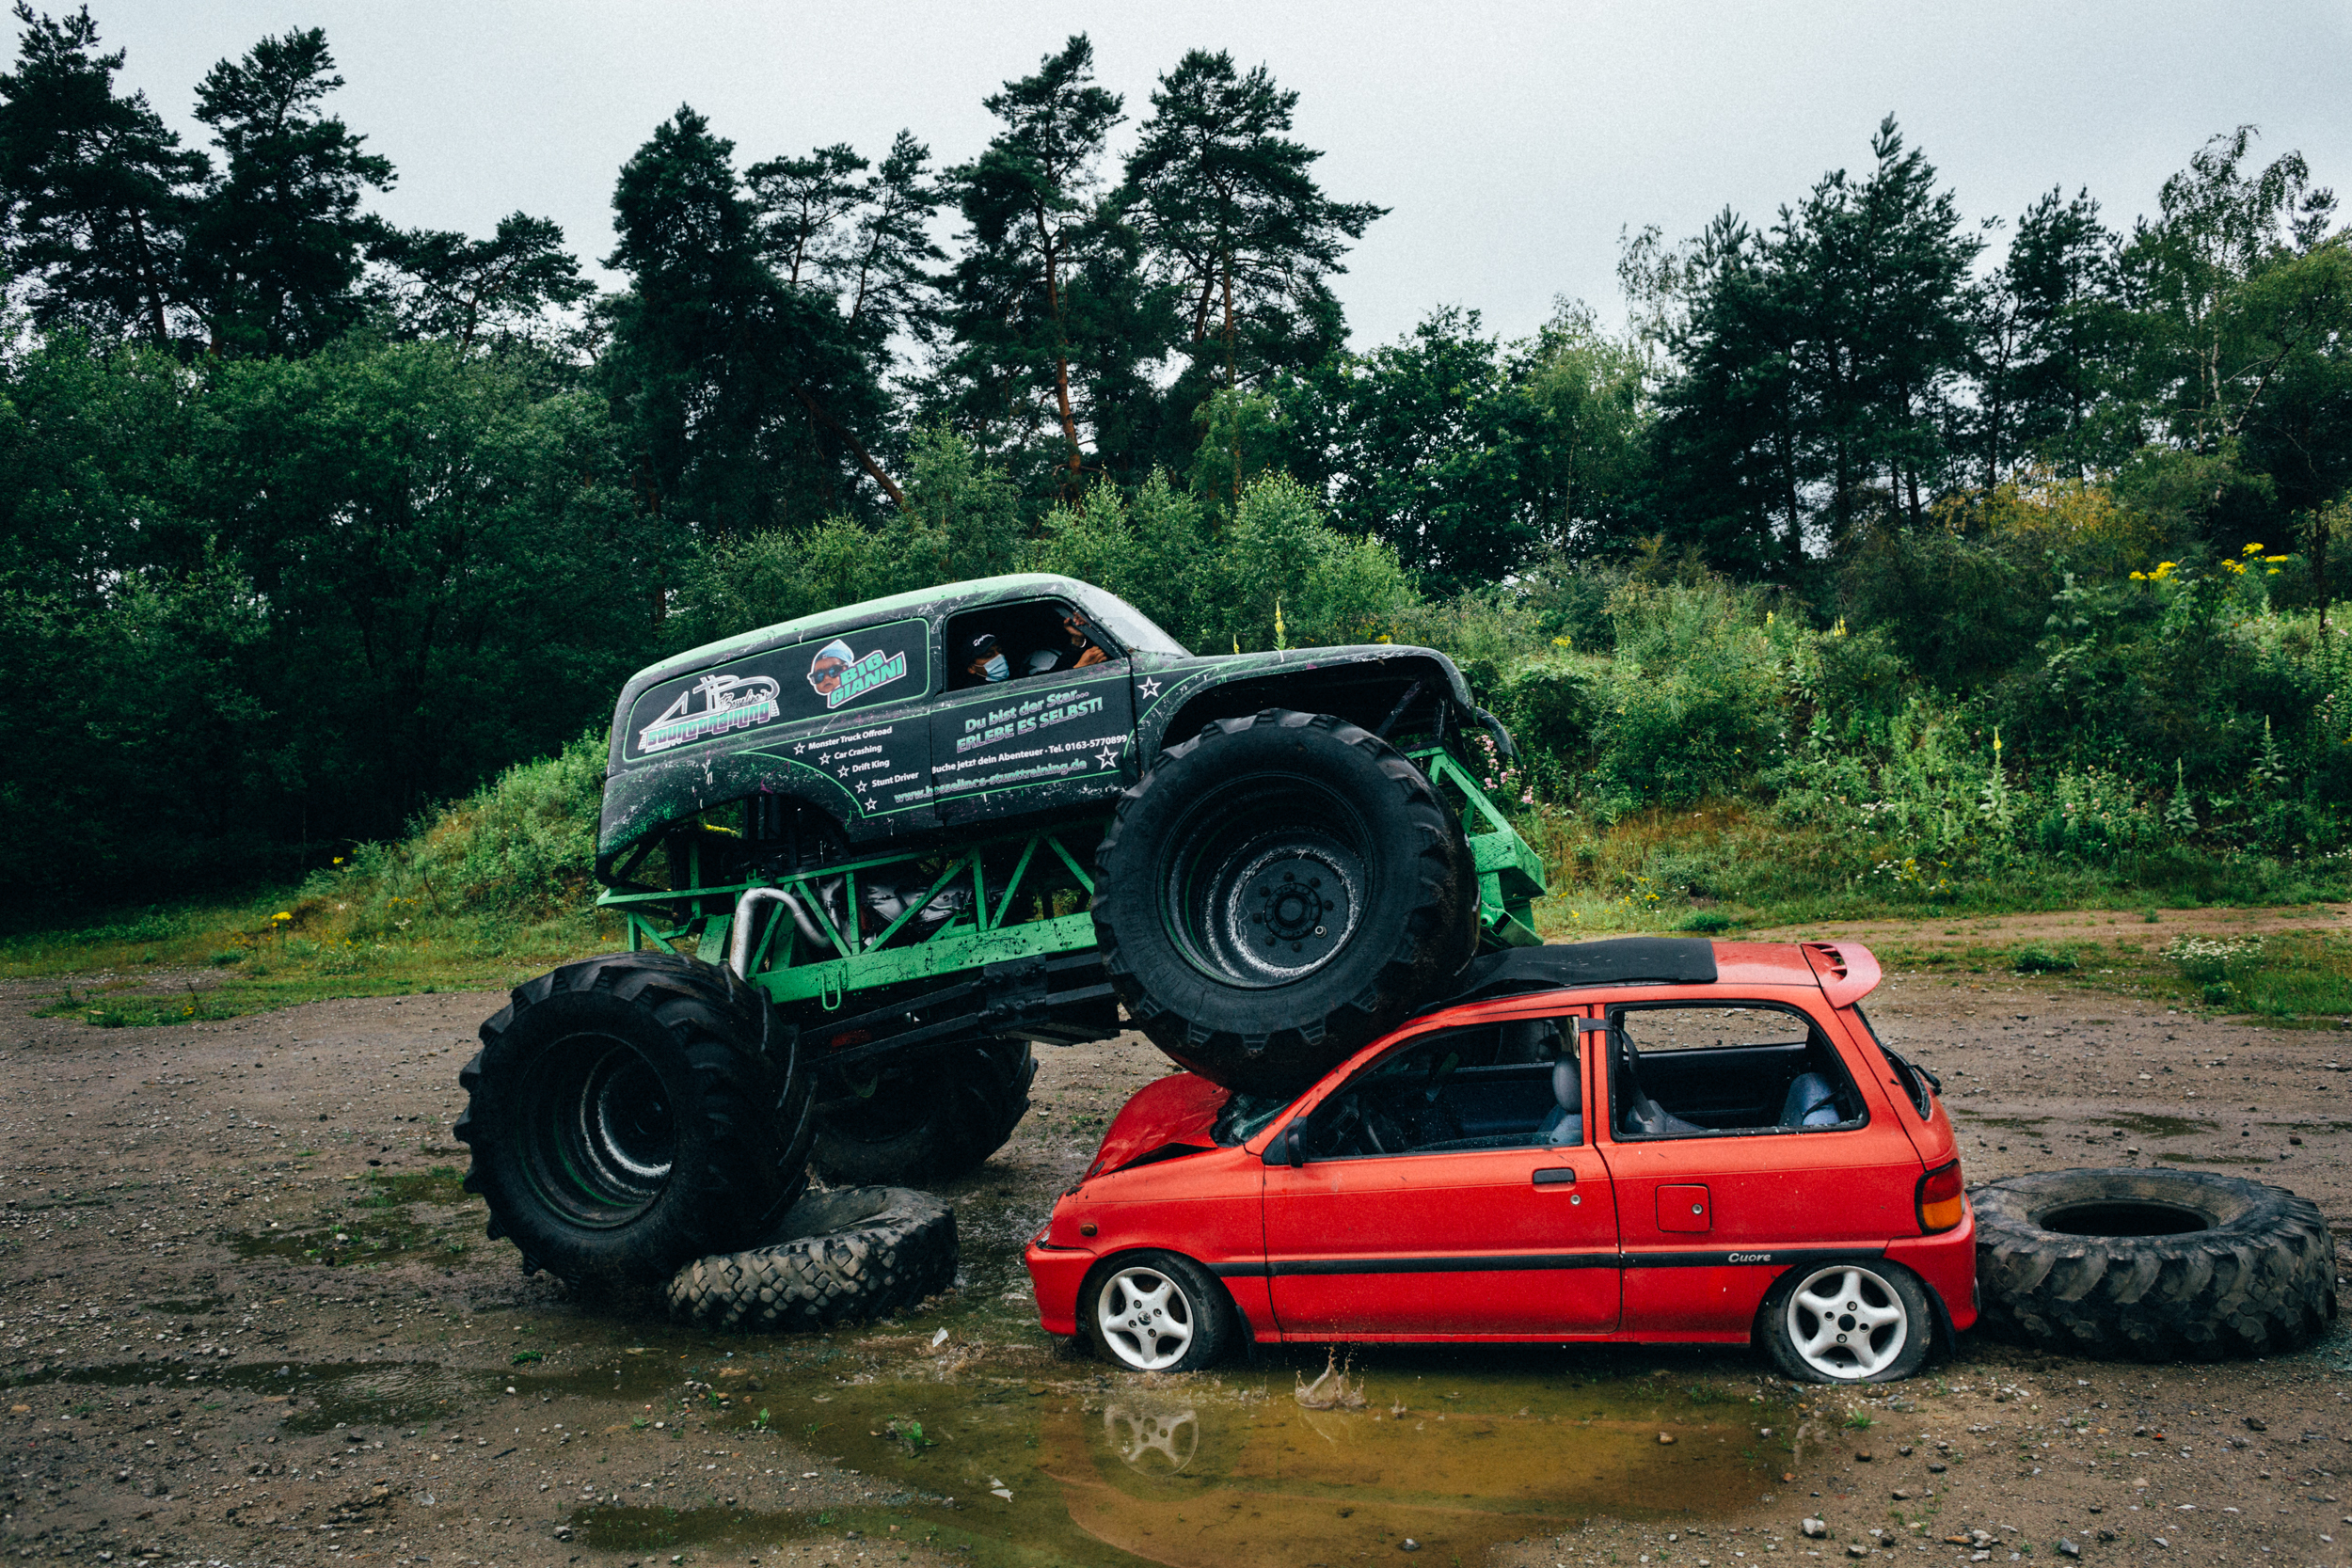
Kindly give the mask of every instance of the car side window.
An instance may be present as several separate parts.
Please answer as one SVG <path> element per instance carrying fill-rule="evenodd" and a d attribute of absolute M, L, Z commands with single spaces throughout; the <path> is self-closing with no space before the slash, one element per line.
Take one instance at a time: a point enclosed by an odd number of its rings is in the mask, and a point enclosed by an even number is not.
<path fill-rule="evenodd" d="M 1436 1032 L 1409 1043 L 1358 1076 L 1317 1106 L 1304 1132 L 1304 1150 L 1310 1161 L 1505 1148 L 1570 1147 L 1584 1143 L 1581 1087 L 1572 1019 L 1543 1017 Z"/>
<path fill-rule="evenodd" d="M 947 624 L 946 641 L 948 689 L 963 689 L 992 683 L 987 668 L 993 657 L 1004 659 L 1003 681 L 1017 681 L 1118 662 L 1127 657 L 1113 637 L 1079 607 L 1058 598 L 1005 603 L 956 615 Z"/>
<path fill-rule="evenodd" d="M 1821 1029 L 1799 1009 L 1772 1003 L 1735 1002 L 1708 1005 L 1630 1005 L 1612 1009 L 1608 1069 L 1613 1133 L 1620 1139 L 1793 1132 L 1855 1128 L 1867 1123 L 1867 1111 L 1836 1049 Z"/>

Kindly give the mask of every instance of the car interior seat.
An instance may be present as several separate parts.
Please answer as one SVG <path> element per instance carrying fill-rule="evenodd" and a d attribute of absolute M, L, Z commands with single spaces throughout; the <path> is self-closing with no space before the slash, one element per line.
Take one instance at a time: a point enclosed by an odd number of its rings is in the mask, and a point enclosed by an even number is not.
<path fill-rule="evenodd" d="M 1557 1053 L 1552 1061 L 1550 1081 L 1555 1105 L 1537 1129 L 1537 1142 L 1548 1147 L 1564 1147 L 1582 1144 L 1581 1081 L 1578 1056 L 1561 1043 L 1555 1027 L 1552 1037 Z"/>
<path fill-rule="evenodd" d="M 1794 1078 L 1787 1092 L 1777 1125 L 1785 1127 L 1819 1127 L 1838 1125 L 1844 1118 L 1829 1078 L 1818 1071 L 1807 1071 Z"/>
<path fill-rule="evenodd" d="M 1641 1085 L 1638 1072 L 1638 1053 L 1622 1029 L 1612 1030 L 1612 1098 L 1616 1109 L 1616 1129 L 1619 1135 L 1667 1136 L 1702 1134 L 1709 1131 L 1666 1111 L 1653 1101 Z"/>

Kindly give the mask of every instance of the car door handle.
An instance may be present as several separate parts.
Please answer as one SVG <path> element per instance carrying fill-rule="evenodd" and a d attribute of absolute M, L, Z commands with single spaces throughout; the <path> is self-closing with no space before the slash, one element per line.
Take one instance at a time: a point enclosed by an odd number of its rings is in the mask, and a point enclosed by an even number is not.
<path fill-rule="evenodd" d="M 1578 1179 L 1575 1169 L 1564 1167 L 1545 1167 L 1535 1169 L 1533 1173 L 1533 1184 L 1538 1186 L 1573 1185 Z"/>

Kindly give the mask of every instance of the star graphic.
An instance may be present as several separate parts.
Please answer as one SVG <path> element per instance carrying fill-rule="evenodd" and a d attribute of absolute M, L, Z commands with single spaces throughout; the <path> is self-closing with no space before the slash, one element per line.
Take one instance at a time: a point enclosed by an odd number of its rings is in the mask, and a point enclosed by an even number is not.
<path fill-rule="evenodd" d="M 1147 702 L 1156 698 L 1161 689 L 1161 684 L 1155 676 L 1140 682 L 1139 694 Z"/>
<path fill-rule="evenodd" d="M 1100 754 L 1101 765 L 1105 768 L 1113 768 L 1117 767 L 1121 742 L 1117 739 L 1105 744 Z"/>

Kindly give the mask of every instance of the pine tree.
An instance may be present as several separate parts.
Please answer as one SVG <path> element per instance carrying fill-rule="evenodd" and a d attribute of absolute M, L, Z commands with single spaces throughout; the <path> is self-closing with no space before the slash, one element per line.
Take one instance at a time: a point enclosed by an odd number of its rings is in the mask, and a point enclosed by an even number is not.
<path fill-rule="evenodd" d="M 1117 200 L 1140 236 L 1149 275 L 1168 288 L 1181 311 L 1188 370 L 1170 412 L 1184 421 L 1210 388 L 1263 388 L 1275 372 L 1312 366 L 1345 342 L 1342 309 L 1329 285 L 1346 249 L 1386 208 L 1329 200 L 1312 177 L 1311 166 L 1322 154 L 1289 137 L 1298 93 L 1279 88 L 1263 66 L 1239 73 L 1229 53 L 1194 50 L 1160 78 Z"/>
<path fill-rule="evenodd" d="M 369 247 L 389 237 L 385 225 L 360 210 L 365 191 L 389 189 L 395 179 L 389 160 L 363 150 L 363 139 L 319 107 L 326 95 L 344 85 L 320 28 L 264 38 L 239 60 L 217 62 L 199 85 L 196 116 L 212 128 L 223 156 L 223 169 L 206 189 L 192 227 L 189 269 L 216 354 L 301 354 L 313 351 L 360 321 L 366 308 L 359 288 Z"/>
<path fill-rule="evenodd" d="M 2037 199 L 2021 217 L 2007 255 L 1980 297 L 1977 438 L 1984 485 L 1996 484 L 2023 463 L 2035 462 L 2079 478 L 2111 464 L 2137 444 L 2139 431 L 2127 419 L 2118 430 L 2110 396 L 2123 370 L 2124 332 L 2116 262 L 2117 238 L 2100 222 L 2098 203 L 2085 191 L 2067 200 L 2055 188 Z"/>
<path fill-rule="evenodd" d="M 101 336 L 134 335 L 162 345 L 187 329 L 183 273 L 186 229 L 194 198 L 211 166 L 202 153 L 183 149 L 140 94 L 119 95 L 114 85 L 126 55 L 100 53 L 100 35 L 86 8 L 61 21 L 37 14 L 21 0 L 12 12 L 24 28 L 15 71 L 0 77 L 0 211 L 6 214 L 5 254 L 9 277 L 34 282 L 30 302 L 35 321 L 45 327 L 72 325 Z"/>
<path fill-rule="evenodd" d="M 705 117 L 683 104 L 623 166 L 613 198 L 618 243 L 606 264 L 628 271 L 633 287 L 607 308 L 613 341 L 599 370 L 641 445 L 643 499 L 646 507 L 721 532 L 754 530 L 844 509 L 851 464 L 897 504 L 902 496 L 858 431 L 873 431 L 883 415 L 881 388 L 861 345 L 824 288 L 789 286 L 769 268 L 755 208 L 733 167 L 733 143 L 713 134 Z"/>
<path fill-rule="evenodd" d="M 949 283 L 953 343 L 945 372 L 960 413 L 996 448 L 1048 443 L 1073 497 L 1091 436 L 1141 383 L 1136 367 L 1147 352 L 1133 330 L 1141 288 L 1133 240 L 1099 200 L 1098 170 L 1108 133 L 1123 119 L 1121 99 L 1094 82 L 1092 44 L 1075 34 L 1032 75 L 1009 82 L 984 102 L 1003 126 L 977 160 L 950 173 L 968 232 Z"/>
<path fill-rule="evenodd" d="M 391 236 L 376 248 L 399 280 L 395 314 L 405 334 L 452 339 L 462 352 L 485 340 L 521 341 L 545 327 L 549 310 L 577 303 L 594 293 L 594 286 L 580 277 L 578 261 L 565 247 L 560 224 L 516 212 L 501 220 L 491 239 L 478 240 L 452 231 L 412 230 Z"/>

